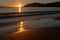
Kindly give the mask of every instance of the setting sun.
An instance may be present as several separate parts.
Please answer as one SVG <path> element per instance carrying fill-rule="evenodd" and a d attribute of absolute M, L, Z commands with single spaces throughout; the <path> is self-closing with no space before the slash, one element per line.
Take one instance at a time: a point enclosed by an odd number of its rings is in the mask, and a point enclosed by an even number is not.
<path fill-rule="evenodd" d="M 22 7 L 22 5 L 20 4 L 17 5 L 20 7 Z"/>

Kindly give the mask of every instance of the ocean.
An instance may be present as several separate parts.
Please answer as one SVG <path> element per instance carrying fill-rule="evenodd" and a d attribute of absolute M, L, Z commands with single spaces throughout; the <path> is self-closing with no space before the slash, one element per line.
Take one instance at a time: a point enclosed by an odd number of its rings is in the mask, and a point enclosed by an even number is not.
<path fill-rule="evenodd" d="M 39 11 L 59 11 L 60 9 L 60 7 L 23 7 L 20 9 L 22 13 L 23 12 L 28 12 Z M 0 8 L 0 13 L 4 13 L 11 12 L 19 12 L 19 9 L 20 8 Z"/>
<path fill-rule="evenodd" d="M 15 26 L 18 25 L 16 24 L 10 27 L 10 25 L 6 26 L 0 28 L 0 34 L 2 34 L 3 33 L 4 34 L 5 33 L 6 34 L 6 33 L 10 33 L 12 30 L 15 30 L 13 32 L 16 32 L 18 28 L 18 29 L 21 28 L 21 27 L 24 28 L 25 30 L 31 30 L 31 29 L 40 29 L 40 28 L 56 27 L 56 26 L 60 26 L 60 19 L 57 19 L 57 18 L 60 18 L 60 12 L 58 12 L 56 13 L 54 12 L 55 14 L 54 15 L 52 11 L 60 11 L 60 7 L 25 7 L 20 9 L 21 10 L 21 12 L 36 12 L 37 11 L 41 12 L 41 11 L 46 11 L 45 13 L 50 13 L 51 12 L 51 14 L 46 14 L 46 15 L 36 15 L 35 16 L 33 15 L 33 16 L 26 16 L 25 18 L 23 15 L 22 17 L 17 17 L 16 19 L 15 18 L 11 18 L 10 19 L 8 18 L 3 20 L 3 19 L 0 19 L 0 25 L 2 23 L 2 26 L 5 20 L 5 24 L 7 22 L 7 25 L 9 23 L 13 24 L 12 22 L 14 22 L 17 23 L 18 20 L 19 20 L 19 23 L 18 24 L 19 24 L 19 27 Z M 0 8 L 0 13 L 10 13 L 10 12 L 19 12 L 19 8 Z M 29 13 L 30 15 L 31 13 Z M 37 12 L 36 14 L 38 14 Z M 50 11 L 50 12 L 47 11 Z M 17 18 L 19 18 L 17 19 Z M 8 21 L 8 20 L 10 20 Z M 10 21 L 12 21 L 10 22 Z M 7 27 L 9 27 L 7 28 Z M 27 14 L 26 14 L 27 15 Z M 8 29 L 9 29 L 9 30 Z M 7 31 L 8 30 L 8 31 Z M 3 31 L 3 32 L 2 32 Z"/>

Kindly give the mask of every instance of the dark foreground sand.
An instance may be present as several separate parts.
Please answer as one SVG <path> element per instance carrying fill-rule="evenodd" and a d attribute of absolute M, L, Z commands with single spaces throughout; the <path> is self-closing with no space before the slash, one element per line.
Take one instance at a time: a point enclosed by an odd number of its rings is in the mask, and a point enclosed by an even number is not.
<path fill-rule="evenodd" d="M 31 30 L 18 33 L 8 35 L 0 36 L 0 40 L 60 40 L 60 27 L 51 27 L 53 28 L 49 28 L 37 29 Z"/>

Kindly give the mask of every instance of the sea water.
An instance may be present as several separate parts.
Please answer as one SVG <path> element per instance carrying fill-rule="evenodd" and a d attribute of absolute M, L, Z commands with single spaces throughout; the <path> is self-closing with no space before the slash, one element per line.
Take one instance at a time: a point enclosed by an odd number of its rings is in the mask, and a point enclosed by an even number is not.
<path fill-rule="evenodd" d="M 60 9 L 60 7 L 23 7 L 20 9 L 22 13 L 23 12 L 28 12 L 39 11 L 59 11 Z M 18 7 L 14 8 L 10 7 L 12 8 L 0 8 L 0 13 L 12 12 L 19 12 L 19 9 Z"/>
<path fill-rule="evenodd" d="M 28 29 L 28 30 L 31 29 L 43 28 L 52 27 L 60 26 L 60 20 L 55 19 L 56 17 L 60 17 L 60 12 L 59 13 L 48 15 L 50 14 L 46 15 L 39 15 L 33 16 L 23 17 L 19 17 L 20 21 L 21 22 L 18 24 L 22 25 L 20 23 L 23 22 L 23 28 Z M 60 7 L 23 7 L 25 8 L 21 8 L 21 12 L 29 12 L 42 11 L 48 11 L 46 12 L 51 11 L 60 11 L 60 8 Z M 4 13 L 13 12 L 18 12 L 19 8 L 0 8 L 0 13 Z M 12 27 L 15 28 L 15 29 L 12 30 L 16 30 L 16 29 L 16 27 Z M 31 14 L 31 13 L 30 12 L 30 14 Z M 36 14 L 37 14 L 37 13 L 36 12 Z M 0 18 L 0 20 L 1 20 L 1 19 Z M 12 24 L 12 23 L 11 22 L 11 24 Z M 8 29 L 9 29 L 9 28 L 8 27 Z M 19 28 L 18 27 L 18 29 L 19 29 Z"/>

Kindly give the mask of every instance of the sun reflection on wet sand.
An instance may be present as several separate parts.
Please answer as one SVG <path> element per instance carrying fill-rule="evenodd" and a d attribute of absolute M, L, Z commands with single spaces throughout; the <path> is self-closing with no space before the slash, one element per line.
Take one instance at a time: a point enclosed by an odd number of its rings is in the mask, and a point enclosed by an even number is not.
<path fill-rule="evenodd" d="M 22 20 L 20 23 L 20 27 L 19 31 L 21 32 L 25 31 L 23 25 L 24 27 L 24 22 Z"/>
<path fill-rule="evenodd" d="M 20 26 L 18 31 L 14 33 L 21 33 L 19 32 L 29 31 L 25 29 L 24 28 L 24 22 L 22 20 L 19 25 Z"/>

